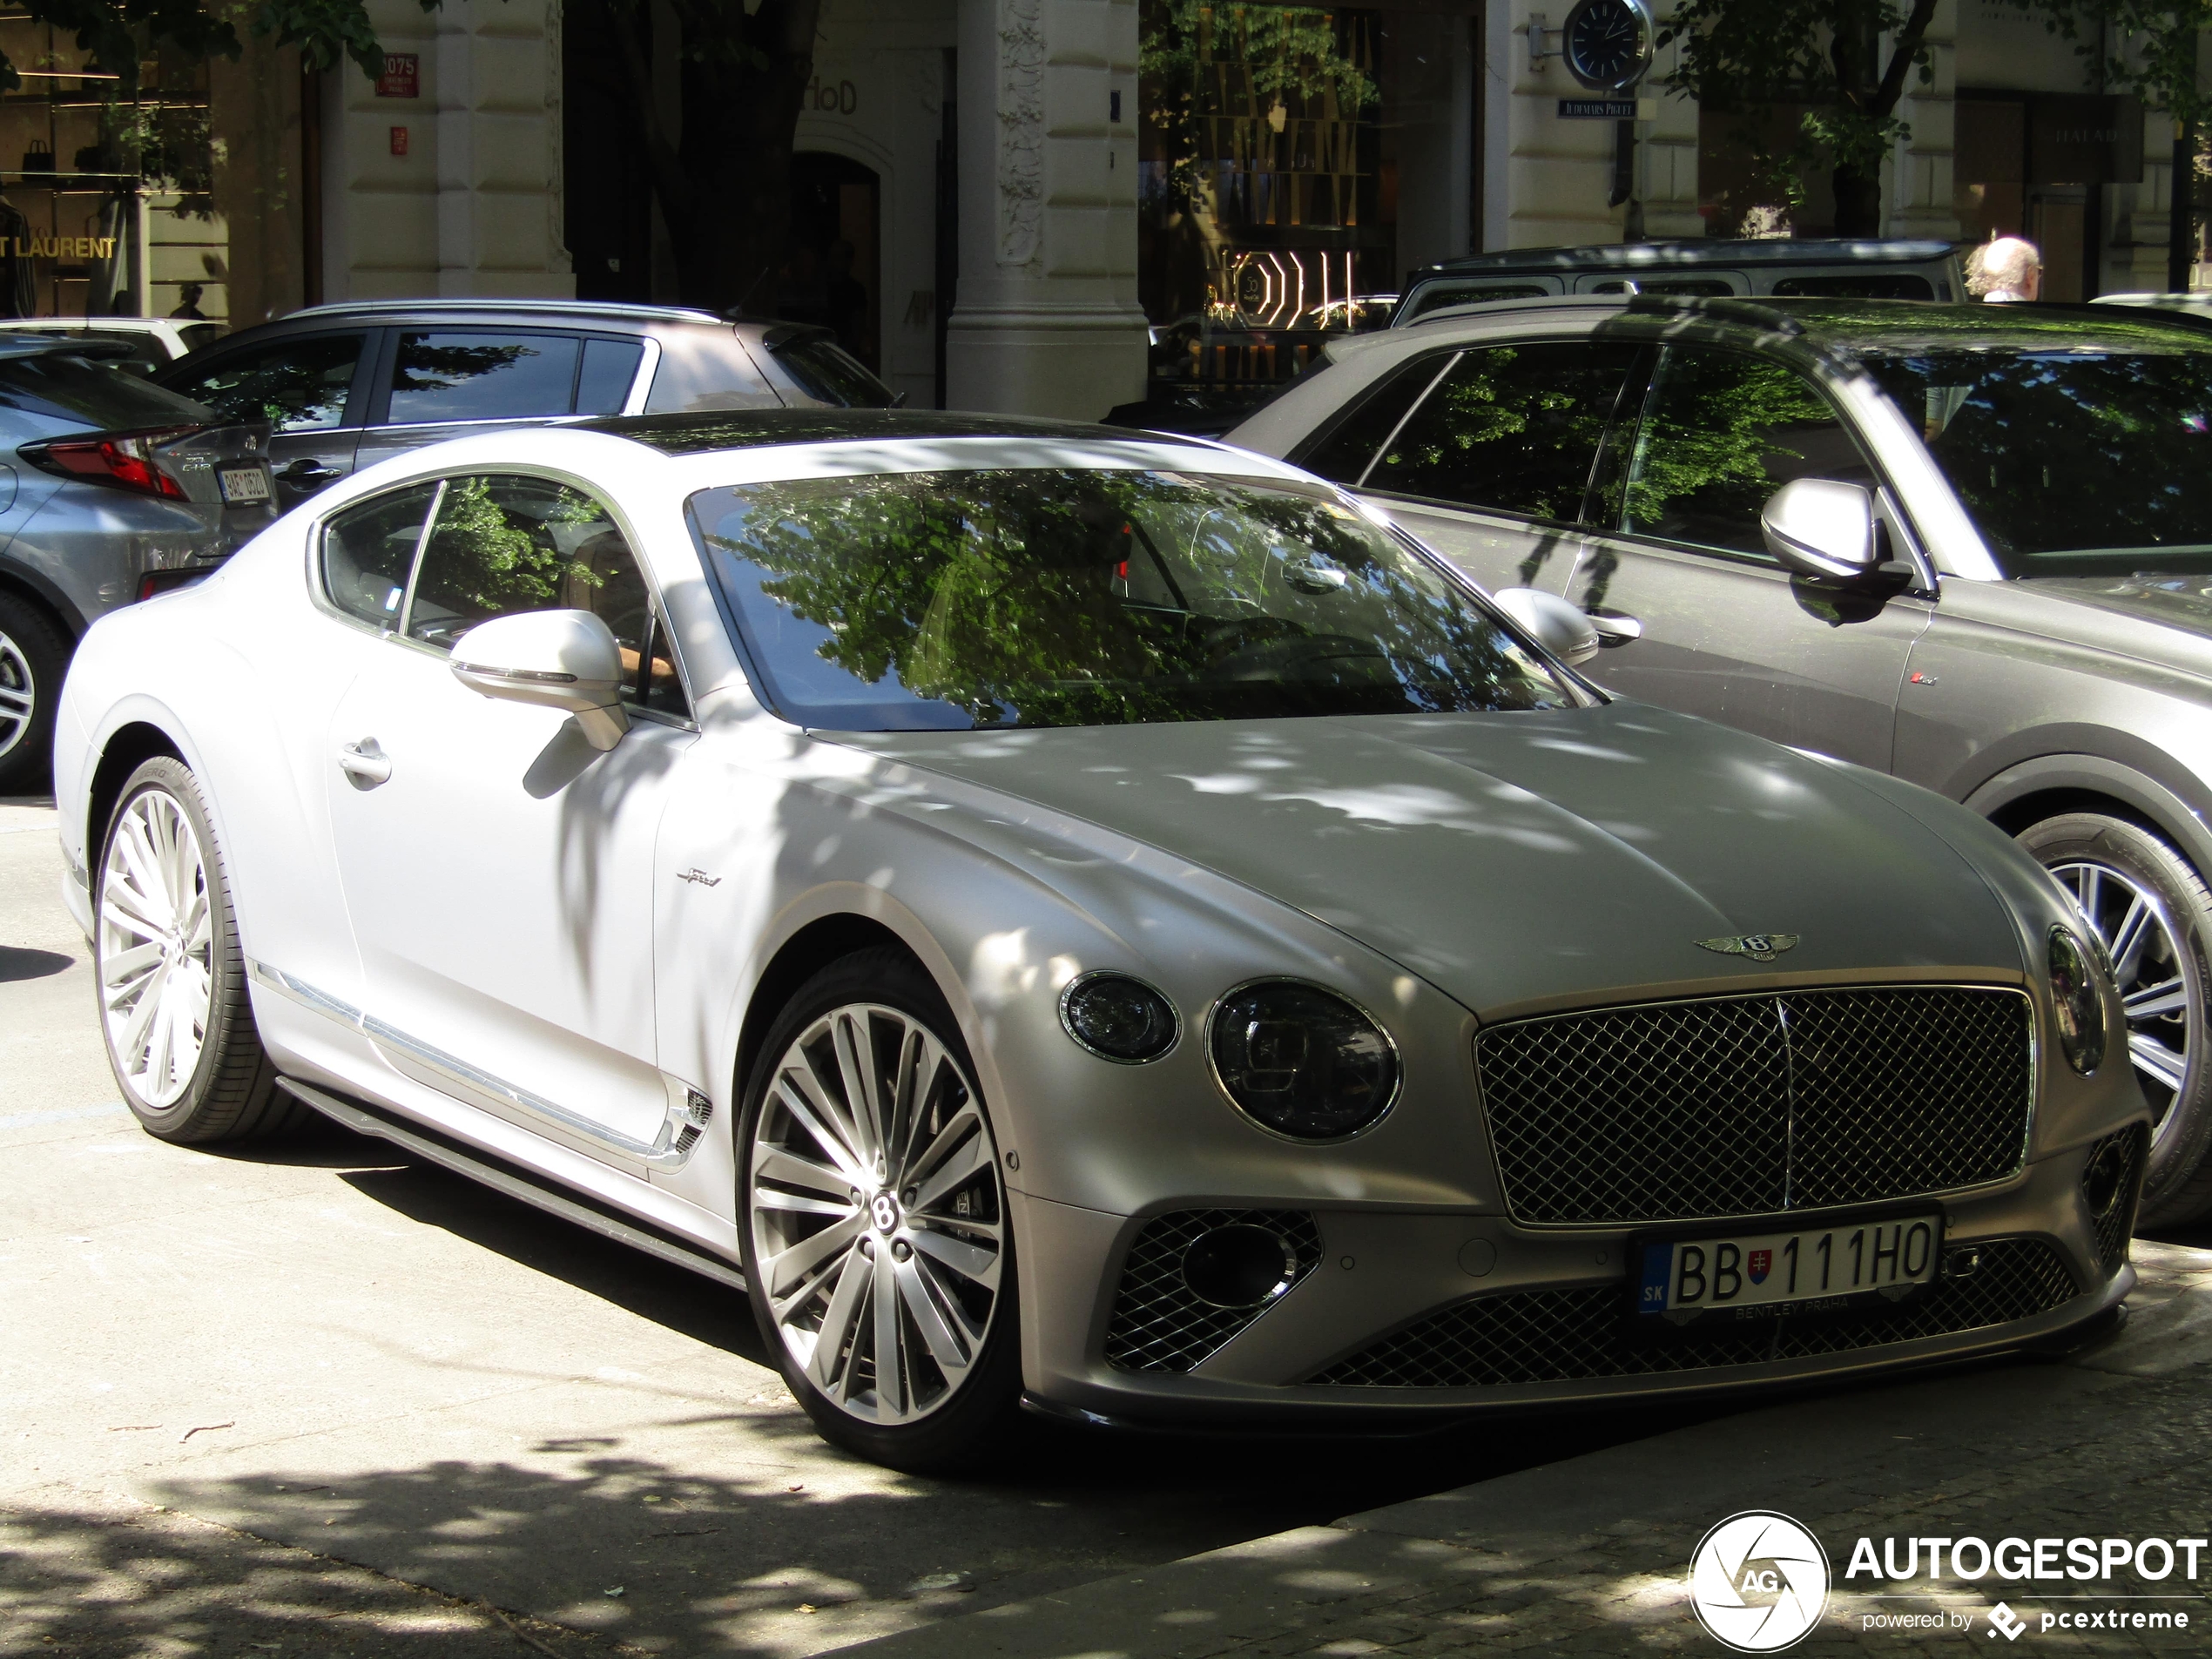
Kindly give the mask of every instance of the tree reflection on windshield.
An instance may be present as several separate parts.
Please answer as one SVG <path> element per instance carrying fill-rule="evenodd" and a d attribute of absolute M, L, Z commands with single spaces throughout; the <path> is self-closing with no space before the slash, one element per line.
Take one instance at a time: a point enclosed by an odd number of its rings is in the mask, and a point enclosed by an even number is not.
<path fill-rule="evenodd" d="M 688 503 L 696 535 L 772 702 L 788 719 L 833 729 L 1096 725 L 1323 714 L 1521 709 L 1572 705 L 1573 698 L 1545 665 L 1506 635 L 1464 589 L 1333 499 L 1291 489 L 1143 472 L 1025 469 L 877 475 L 769 483 L 702 491 Z"/>
<path fill-rule="evenodd" d="M 2212 570 L 2212 352 L 2179 348 L 2159 350 L 1968 350 L 1869 356 L 1863 361 L 1908 417 L 1920 425 L 1928 448 L 1999 562 L 2011 577 L 2094 575 L 2143 570 Z"/>

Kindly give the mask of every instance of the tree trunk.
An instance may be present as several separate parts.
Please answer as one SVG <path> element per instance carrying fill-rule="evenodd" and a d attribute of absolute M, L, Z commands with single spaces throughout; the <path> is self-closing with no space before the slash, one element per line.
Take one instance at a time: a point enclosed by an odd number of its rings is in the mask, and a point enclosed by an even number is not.
<path fill-rule="evenodd" d="M 1835 204 L 1834 233 L 1840 238 L 1876 239 L 1882 234 L 1879 174 L 1878 169 L 1865 169 L 1848 163 L 1837 165 L 1831 175 Z"/>

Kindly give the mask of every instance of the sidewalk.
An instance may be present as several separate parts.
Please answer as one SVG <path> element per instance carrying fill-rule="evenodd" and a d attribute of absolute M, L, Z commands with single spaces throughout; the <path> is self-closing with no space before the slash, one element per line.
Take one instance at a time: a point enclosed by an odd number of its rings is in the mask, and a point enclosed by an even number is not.
<path fill-rule="evenodd" d="M 2042 1614 L 2107 1604 L 2055 1600 L 2099 1585 L 1944 1581 L 1946 1594 L 1874 1600 L 1868 1594 L 1925 1587 L 1843 1578 L 1857 1538 L 1952 1537 L 2202 1536 L 2212 1530 L 2212 1396 L 2202 1365 L 2212 1359 L 2212 1251 L 2137 1241 L 2138 1289 L 2121 1336 L 2068 1362 L 2013 1365 L 1784 1404 L 1035 1599 L 846 1649 L 866 1659 L 1192 1659 L 1494 1653 L 1600 1654 L 1726 1651 L 1697 1625 L 1685 1588 L 1691 1553 L 1710 1527 L 1737 1510 L 1770 1507 L 1806 1524 L 1825 1545 L 1836 1581 L 1822 1625 L 1795 1652 L 1861 1651 L 1892 1656 L 1988 1648 L 1990 1608 L 2001 1598 L 2027 1623 L 2026 1651 L 2199 1651 L 2212 1645 L 2212 1554 L 2196 1582 L 2141 1583 L 2123 1571 L 2110 1581 L 2114 1592 L 2195 1593 L 2191 1600 L 2124 1604 L 2189 1613 L 2188 1632 L 2041 1631 Z M 1940 1608 L 1965 1615 L 1960 1629 L 1937 1634 L 1862 1629 L 1865 1615 Z M 1541 1434 L 1543 1425 L 1522 1422 L 1501 1432 Z"/>

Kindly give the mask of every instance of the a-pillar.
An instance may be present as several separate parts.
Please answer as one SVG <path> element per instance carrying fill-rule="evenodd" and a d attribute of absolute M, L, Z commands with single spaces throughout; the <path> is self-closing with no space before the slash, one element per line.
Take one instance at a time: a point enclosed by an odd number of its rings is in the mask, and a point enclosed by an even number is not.
<path fill-rule="evenodd" d="M 947 344 L 947 401 L 951 408 L 1090 420 L 1143 395 L 1149 334 L 1136 297 L 1137 7 L 1134 0 L 961 0 L 959 29 L 960 274 Z"/>

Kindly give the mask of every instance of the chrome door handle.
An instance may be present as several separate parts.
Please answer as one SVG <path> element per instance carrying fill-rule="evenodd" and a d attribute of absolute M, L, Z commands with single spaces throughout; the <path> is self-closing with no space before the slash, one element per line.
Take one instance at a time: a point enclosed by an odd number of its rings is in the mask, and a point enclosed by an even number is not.
<path fill-rule="evenodd" d="M 1622 613 L 1589 610 L 1587 613 L 1602 648 L 1616 648 L 1640 639 L 1643 633 L 1643 625 L 1640 619 Z"/>
<path fill-rule="evenodd" d="M 312 458 L 303 458 L 294 462 L 276 475 L 286 482 L 303 486 L 319 487 L 344 475 L 340 469 L 324 466 Z"/>
<path fill-rule="evenodd" d="M 341 745 L 338 754 L 339 765 L 356 787 L 365 790 L 388 781 L 393 771 L 391 759 L 383 754 L 374 737 Z"/>

